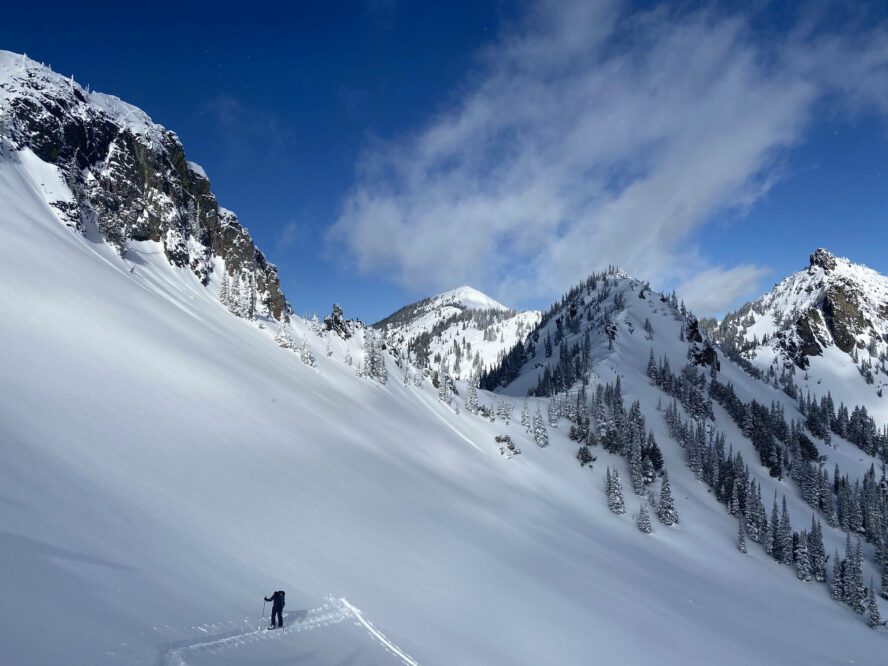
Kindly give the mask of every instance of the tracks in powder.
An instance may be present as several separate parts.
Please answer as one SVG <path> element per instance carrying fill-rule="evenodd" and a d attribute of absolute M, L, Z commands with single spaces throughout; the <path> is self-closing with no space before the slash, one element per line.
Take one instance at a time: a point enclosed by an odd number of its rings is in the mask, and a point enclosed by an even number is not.
<path fill-rule="evenodd" d="M 277 638 L 283 634 L 293 634 L 339 623 L 347 619 L 352 619 L 355 623 L 364 627 L 372 639 L 400 659 L 405 666 L 418 666 L 417 662 L 394 644 L 368 620 L 364 617 L 362 612 L 344 598 L 328 597 L 326 604 L 314 609 L 287 614 L 289 624 L 283 628 L 269 631 L 262 628 L 254 630 L 209 634 L 200 638 L 169 644 L 162 648 L 159 662 L 160 666 L 187 666 L 186 655 L 192 651 L 207 651 L 211 652 Z"/>

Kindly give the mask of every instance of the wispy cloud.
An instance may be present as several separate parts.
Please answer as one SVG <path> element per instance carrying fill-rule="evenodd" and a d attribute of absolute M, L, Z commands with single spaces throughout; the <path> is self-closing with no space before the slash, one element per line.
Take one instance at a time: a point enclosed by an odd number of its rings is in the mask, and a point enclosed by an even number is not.
<path fill-rule="evenodd" d="M 737 304 L 738 300 L 754 295 L 764 277 L 770 273 L 770 269 L 753 265 L 740 265 L 729 269 L 715 267 L 703 271 L 678 286 L 677 292 L 694 313 L 721 315 Z"/>
<path fill-rule="evenodd" d="M 417 132 L 369 147 L 359 163 L 356 183 L 327 239 L 343 248 L 362 271 L 386 276 L 412 289 L 439 289 L 468 281 L 512 302 L 557 293 L 595 268 L 614 263 L 655 282 L 686 283 L 702 311 L 720 307 L 721 300 L 703 298 L 703 283 L 691 280 L 695 274 L 741 277 L 748 283 L 762 276 L 755 266 L 714 269 L 690 240 L 702 225 L 724 209 L 750 207 L 779 179 L 780 157 L 805 137 L 815 106 L 827 99 L 845 101 L 837 110 L 888 109 L 888 42 L 884 29 L 855 30 L 851 37 L 798 27 L 780 40 L 762 40 L 753 35 L 744 17 L 709 11 L 631 13 L 622 4 L 556 1 L 535 3 L 524 20 L 510 28 L 498 43 L 486 51 L 454 102 Z"/>
<path fill-rule="evenodd" d="M 203 105 L 202 114 L 210 120 L 217 130 L 220 142 L 224 146 L 230 160 L 236 163 L 242 160 L 245 155 L 278 155 L 293 140 L 294 132 L 283 119 L 271 111 L 253 107 L 228 94 L 220 94 Z"/>
<path fill-rule="evenodd" d="M 284 250 L 305 245 L 312 235 L 313 226 L 303 221 L 296 220 L 292 220 L 278 230 L 276 241 L 278 251 Z"/>

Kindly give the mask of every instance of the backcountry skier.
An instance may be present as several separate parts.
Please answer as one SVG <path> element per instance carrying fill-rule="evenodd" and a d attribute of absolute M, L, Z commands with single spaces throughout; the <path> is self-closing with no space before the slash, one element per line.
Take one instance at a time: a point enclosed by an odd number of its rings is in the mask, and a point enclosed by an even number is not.
<path fill-rule="evenodd" d="M 269 629 L 275 628 L 275 617 L 277 617 L 277 627 L 283 627 L 282 615 L 282 611 L 285 605 L 285 592 L 281 590 L 282 591 L 275 591 L 270 598 L 265 598 L 265 601 L 273 603 L 272 609 L 271 622 Z"/>

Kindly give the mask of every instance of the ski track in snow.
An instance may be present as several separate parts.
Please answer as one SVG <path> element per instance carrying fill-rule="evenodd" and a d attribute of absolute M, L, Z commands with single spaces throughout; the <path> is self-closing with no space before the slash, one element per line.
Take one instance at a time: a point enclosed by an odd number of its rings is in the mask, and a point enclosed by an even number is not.
<path fill-rule="evenodd" d="M 160 666 L 188 666 L 185 653 L 192 650 L 207 650 L 211 652 L 231 647 L 236 647 L 255 642 L 275 638 L 283 634 L 290 634 L 314 629 L 339 623 L 350 617 L 365 628 L 373 639 L 399 658 L 405 666 L 419 666 L 418 663 L 393 643 L 369 621 L 363 617 L 363 613 L 344 598 L 330 598 L 327 603 L 320 607 L 305 611 L 299 611 L 286 617 L 297 616 L 296 621 L 284 628 L 271 631 L 261 628 L 244 632 L 229 633 L 176 643 L 162 648 L 159 662 Z M 206 628 L 201 626 L 200 630 L 206 632 Z"/>
<path fill-rule="evenodd" d="M 394 654 L 399 657 L 406 666 L 419 666 L 417 662 L 410 657 L 387 639 L 387 637 L 378 630 L 367 620 L 363 616 L 361 611 L 348 602 L 344 597 L 338 600 L 346 610 L 362 625 L 367 629 L 371 636 Z"/>
<path fill-rule="evenodd" d="M 424 395 L 420 393 L 420 399 L 438 419 L 463 440 L 482 453 L 486 453 L 483 449 L 457 429 L 453 424 L 449 423 L 447 419 L 436 410 L 436 405 L 432 402 Z"/>

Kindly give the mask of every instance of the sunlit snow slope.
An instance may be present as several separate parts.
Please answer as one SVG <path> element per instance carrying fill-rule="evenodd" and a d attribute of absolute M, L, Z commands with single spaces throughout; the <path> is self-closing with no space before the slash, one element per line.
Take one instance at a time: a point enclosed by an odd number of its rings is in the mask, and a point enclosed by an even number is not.
<path fill-rule="evenodd" d="M 755 546 L 744 556 L 735 547 L 736 523 L 684 467 L 682 453 L 669 438 L 644 371 L 649 343 L 631 334 L 618 335 L 614 352 L 596 346 L 601 381 L 615 370 L 623 373 L 627 399 L 641 398 L 671 473 L 681 524 L 644 535 L 633 524 L 640 499 L 627 492 L 627 515 L 618 517 L 607 511 L 603 488 L 605 467 L 625 463 L 599 450 L 593 471 L 579 466 L 563 428 L 551 431 L 549 448 L 537 448 L 518 423 L 492 422 L 443 405 L 430 383 L 405 385 L 391 358 L 387 385 L 361 378 L 345 362 L 346 342 L 315 336 L 303 320 L 295 321 L 295 337 L 308 336 L 316 361 L 313 368 L 272 342 L 276 327 L 233 317 L 217 300 L 219 268 L 205 288 L 190 270 L 171 268 L 157 243 L 131 243 L 124 260 L 87 228 L 86 237 L 63 225 L 46 202 L 68 196 L 56 171 L 28 152 L 4 152 L 0 162 L 0 662 L 11 664 L 345 664 L 884 664 L 887 638 L 831 599 L 822 585 L 804 585 Z M 286 629 L 278 634 L 258 633 L 263 594 L 287 590 Z M 494 434 L 510 434 L 524 453 L 506 461 L 494 444 Z M 792 500 L 793 523 L 811 519 L 807 508 Z M 790 484 L 771 480 L 764 490 L 792 493 Z M 663 319 L 653 340 L 670 340 Z M 351 355 L 360 359 L 360 339 L 350 339 Z M 656 352 L 680 354 L 680 347 L 666 344 Z M 631 311 L 637 330 L 644 311 Z"/>

